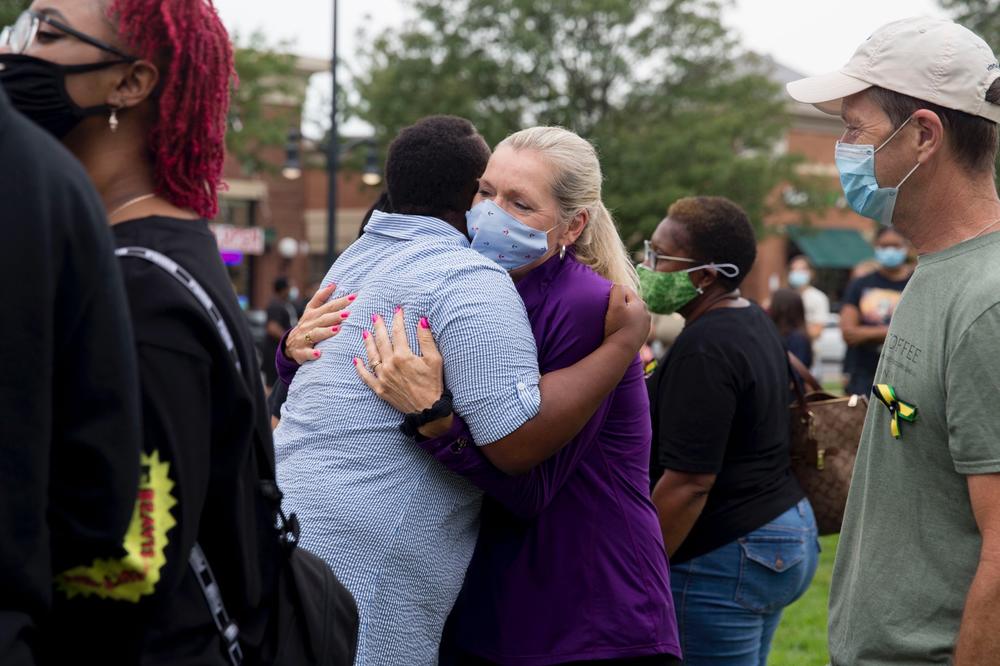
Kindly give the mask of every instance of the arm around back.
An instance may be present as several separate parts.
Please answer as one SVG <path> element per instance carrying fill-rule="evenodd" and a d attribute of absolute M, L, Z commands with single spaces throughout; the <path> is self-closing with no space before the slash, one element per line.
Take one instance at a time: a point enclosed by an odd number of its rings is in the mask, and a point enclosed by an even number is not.
<path fill-rule="evenodd" d="M 509 474 L 522 474 L 549 458 L 575 437 L 594 415 L 604 400 L 619 383 L 644 341 L 649 329 L 649 315 L 643 302 L 628 288 L 615 286 L 612 290 L 606 323 L 606 339 L 599 348 L 572 366 L 544 374 L 540 380 L 541 406 L 536 416 L 509 435 L 484 448 L 483 452 L 495 466 Z"/>

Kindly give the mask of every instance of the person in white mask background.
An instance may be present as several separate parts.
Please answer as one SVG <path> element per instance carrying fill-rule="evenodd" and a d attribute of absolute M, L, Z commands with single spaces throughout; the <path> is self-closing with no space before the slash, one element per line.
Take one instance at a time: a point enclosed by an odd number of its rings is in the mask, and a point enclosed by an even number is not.
<path fill-rule="evenodd" d="M 830 305 L 828 296 L 812 284 L 815 277 L 814 269 L 808 259 L 803 255 L 797 255 L 789 261 L 788 283 L 790 288 L 798 292 L 802 299 L 804 307 L 807 330 L 810 339 L 814 341 L 819 338 L 830 314 Z"/>
<path fill-rule="evenodd" d="M 897 305 L 882 346 L 839 544 L 831 591 L 829 648 L 832 664 L 995 664 L 1000 654 L 1000 636 L 994 623 L 1000 608 L 1000 468 L 1000 420 L 994 403 L 1000 386 L 1000 356 L 995 352 L 1000 322 L 1000 204 L 994 179 L 1000 117 L 1000 66 L 990 47 L 974 33 L 951 21 L 921 17 L 892 22 L 873 32 L 840 71 L 787 84 L 791 97 L 842 117 L 847 129 L 835 153 L 846 198 L 855 211 L 894 228 L 895 247 L 888 246 L 889 231 L 880 236 L 882 266 L 902 261 L 904 238 L 918 254 L 918 264 Z"/>
<path fill-rule="evenodd" d="M 910 247 L 903 236 L 891 227 L 880 227 L 873 242 L 877 267 L 875 271 L 851 281 L 846 287 L 840 313 L 840 328 L 849 350 L 849 365 L 845 364 L 845 372 L 848 376 L 846 393 L 865 395 L 870 393 L 882 346 L 885 340 L 892 317 L 912 272 L 912 268 L 907 262 Z"/>

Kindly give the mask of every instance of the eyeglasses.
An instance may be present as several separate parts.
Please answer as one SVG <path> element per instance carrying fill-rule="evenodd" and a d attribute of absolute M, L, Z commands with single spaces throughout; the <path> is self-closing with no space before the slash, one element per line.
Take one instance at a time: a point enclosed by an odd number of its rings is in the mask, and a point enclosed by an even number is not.
<path fill-rule="evenodd" d="M 659 260 L 684 262 L 689 263 L 699 263 L 694 259 L 657 254 L 654 249 L 650 241 L 647 239 L 644 243 L 644 264 L 650 268 L 655 269 Z"/>
<path fill-rule="evenodd" d="M 27 10 L 21 13 L 13 25 L 5 27 L 0 32 L 0 46 L 7 46 L 14 54 L 23 54 L 32 46 L 42 22 L 59 30 L 99 49 L 118 56 L 128 62 L 133 62 L 139 59 L 129 55 L 107 43 L 76 30 L 62 22 L 42 13 L 31 10 Z"/>

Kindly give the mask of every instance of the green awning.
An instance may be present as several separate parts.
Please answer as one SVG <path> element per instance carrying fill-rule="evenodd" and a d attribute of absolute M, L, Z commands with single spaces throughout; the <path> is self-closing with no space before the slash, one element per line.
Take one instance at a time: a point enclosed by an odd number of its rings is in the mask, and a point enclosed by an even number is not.
<path fill-rule="evenodd" d="M 872 259 L 874 255 L 872 247 L 861 235 L 858 231 L 851 229 L 832 229 L 797 227 L 788 227 L 787 232 L 790 238 L 810 260 L 815 268 L 830 268 L 849 269 L 866 260 Z"/>

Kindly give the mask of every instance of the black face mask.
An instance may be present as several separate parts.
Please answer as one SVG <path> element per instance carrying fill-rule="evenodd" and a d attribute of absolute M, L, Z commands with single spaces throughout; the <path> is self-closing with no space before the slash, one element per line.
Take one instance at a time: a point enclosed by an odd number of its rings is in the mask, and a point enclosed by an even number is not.
<path fill-rule="evenodd" d="M 31 120 L 53 134 L 56 138 L 61 139 L 86 117 L 110 113 L 110 105 L 102 105 L 84 108 L 76 104 L 67 92 L 65 79 L 66 75 L 100 70 L 126 61 L 120 60 L 78 65 L 61 65 L 23 54 L 0 54 L 0 82 L 15 108 Z"/>

